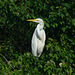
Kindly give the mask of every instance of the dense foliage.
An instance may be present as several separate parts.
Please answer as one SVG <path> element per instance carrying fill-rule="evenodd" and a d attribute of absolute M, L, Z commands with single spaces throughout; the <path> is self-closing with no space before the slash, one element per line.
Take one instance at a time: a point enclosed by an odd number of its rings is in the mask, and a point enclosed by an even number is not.
<path fill-rule="evenodd" d="M 75 52 L 74 48 L 75 42 L 75 35 L 74 37 L 75 30 L 74 25 L 75 27 L 75 1 L 73 0 L 6 0 L 2 1 L 0 0 L 0 74 L 5 75 L 70 75 L 75 74 Z M 30 22 L 25 21 L 32 18 L 41 18 L 43 19 L 45 24 L 44 28 L 46 32 L 46 44 L 43 52 L 39 60 L 38 60 L 32 55 L 31 50 L 31 41 L 32 35 L 37 24 Z"/>

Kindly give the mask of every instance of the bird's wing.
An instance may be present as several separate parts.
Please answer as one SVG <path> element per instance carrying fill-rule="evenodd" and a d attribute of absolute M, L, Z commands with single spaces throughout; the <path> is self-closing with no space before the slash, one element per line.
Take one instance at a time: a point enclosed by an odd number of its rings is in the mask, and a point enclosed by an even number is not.
<path fill-rule="evenodd" d="M 36 28 L 34 32 L 35 33 L 33 33 L 31 46 L 32 48 L 32 54 L 35 56 L 37 56 L 37 41 L 36 32 Z"/>
<path fill-rule="evenodd" d="M 37 42 L 38 54 L 39 54 L 38 57 L 40 57 L 43 51 L 44 45 L 45 45 L 46 35 L 44 30 L 41 31 L 41 36 L 42 40 L 37 39 L 39 40 L 37 41 L 38 43 Z"/>
<path fill-rule="evenodd" d="M 43 29 L 40 31 L 40 35 L 42 42 L 45 42 L 46 38 L 46 34 L 44 30 Z"/>
<path fill-rule="evenodd" d="M 44 30 L 43 29 L 44 37 L 44 43 L 46 39 L 46 34 Z"/>

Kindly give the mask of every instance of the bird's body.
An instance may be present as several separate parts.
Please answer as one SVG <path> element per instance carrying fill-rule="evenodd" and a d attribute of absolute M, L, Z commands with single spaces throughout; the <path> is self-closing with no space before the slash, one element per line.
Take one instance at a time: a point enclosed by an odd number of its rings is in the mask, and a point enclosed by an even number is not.
<path fill-rule="evenodd" d="M 32 50 L 32 54 L 37 57 L 40 57 L 43 51 L 44 45 L 45 45 L 46 35 L 44 29 L 43 30 L 44 25 L 43 20 L 39 18 L 37 19 L 36 19 L 32 22 L 35 22 L 39 23 L 36 28 L 33 34 L 31 44 Z M 32 21 L 30 20 L 29 20 L 27 21 Z"/>
<path fill-rule="evenodd" d="M 31 44 L 32 50 L 33 55 L 37 57 L 41 57 L 40 56 L 43 50 L 45 43 L 45 33 L 43 29 L 39 30 L 40 34 L 40 36 L 37 30 L 37 28 L 36 28 L 33 35 L 32 39 L 31 43 L 32 42 Z M 38 25 L 39 27 L 39 24 Z"/>

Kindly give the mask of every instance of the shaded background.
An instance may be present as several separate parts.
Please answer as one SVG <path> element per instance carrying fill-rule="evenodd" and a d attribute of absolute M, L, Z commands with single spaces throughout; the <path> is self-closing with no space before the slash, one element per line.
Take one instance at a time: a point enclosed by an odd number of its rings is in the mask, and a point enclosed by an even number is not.
<path fill-rule="evenodd" d="M 0 54 L 3 54 L 1 55 L 0 56 L 0 74 L 19 74 L 24 75 L 22 74 L 37 75 L 59 75 L 57 74 L 62 75 L 70 75 L 74 74 L 75 69 L 75 51 L 74 47 L 75 43 L 75 26 L 75 1 L 73 0 L 52 0 L 40 0 L 42 1 L 34 0 L 8 0 L 10 1 L 4 0 L 6 1 L 0 1 Z M 42 18 L 44 21 L 44 25 L 45 23 L 44 30 L 45 28 L 47 38 L 46 39 L 46 44 L 43 52 L 39 60 L 36 59 L 31 53 L 31 41 L 32 35 L 37 25 L 38 24 L 36 24 L 32 22 L 28 22 L 25 20 L 33 18 L 32 19 L 38 18 Z M 13 71 L 11 67 L 10 67 L 3 57 L 4 56 L 5 56 L 10 64 L 15 68 Z"/>

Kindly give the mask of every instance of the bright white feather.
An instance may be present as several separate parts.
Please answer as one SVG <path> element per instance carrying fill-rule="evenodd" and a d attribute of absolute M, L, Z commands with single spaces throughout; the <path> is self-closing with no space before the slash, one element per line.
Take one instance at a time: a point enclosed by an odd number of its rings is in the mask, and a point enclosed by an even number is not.
<path fill-rule="evenodd" d="M 43 49 L 45 45 L 46 36 L 45 32 L 43 28 L 44 27 L 44 23 L 42 19 L 38 18 L 33 20 L 29 20 L 27 21 L 31 21 L 39 23 L 36 28 L 33 34 L 31 44 L 32 50 L 32 54 L 37 57 L 40 57 L 43 51 Z"/>

